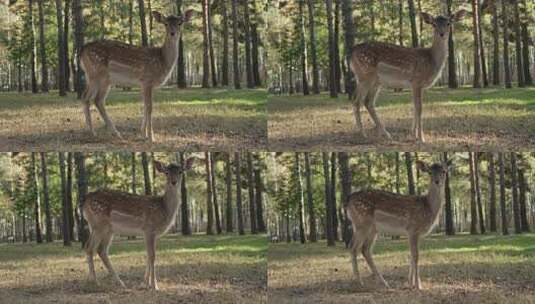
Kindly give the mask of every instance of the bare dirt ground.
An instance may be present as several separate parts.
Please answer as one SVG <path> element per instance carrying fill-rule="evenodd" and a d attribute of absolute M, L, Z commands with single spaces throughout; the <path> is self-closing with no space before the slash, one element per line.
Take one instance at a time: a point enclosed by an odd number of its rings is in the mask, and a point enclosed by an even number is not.
<path fill-rule="evenodd" d="M 519 236 L 461 236 L 451 237 L 437 236 L 426 238 L 420 247 L 420 268 L 423 291 L 416 291 L 408 288 L 409 254 L 405 240 L 380 239 L 376 247 L 374 257 L 378 268 L 390 285 L 391 289 L 386 289 L 373 278 L 363 258 L 359 256 L 358 264 L 364 283 L 363 289 L 357 286 L 353 278 L 349 254 L 340 243 L 334 248 L 328 248 L 324 242 L 313 244 L 280 244 L 270 245 L 268 256 L 268 292 L 271 303 L 367 303 L 372 304 L 387 303 L 394 304 L 417 303 L 442 303 L 473 304 L 477 303 L 522 304 L 535 303 L 535 234 Z"/>
<path fill-rule="evenodd" d="M 365 127 L 370 135 L 365 139 L 357 130 L 352 112 L 352 107 L 346 96 L 342 96 L 337 99 L 330 99 L 328 95 L 310 96 L 268 96 L 268 110 L 269 116 L 268 127 L 269 149 L 278 151 L 297 150 L 366 151 L 370 150 L 385 151 L 400 150 L 409 151 L 466 150 L 493 151 L 497 150 L 526 151 L 535 149 L 535 88 L 530 88 L 505 90 L 501 88 L 481 89 L 464 88 L 452 91 L 443 87 L 427 90 L 424 98 L 423 125 L 427 143 L 419 146 L 415 142 L 410 135 L 413 116 L 411 96 L 409 91 L 398 93 L 388 90 L 381 91 L 377 104 L 378 115 L 394 139 L 390 142 L 374 137 L 372 132 L 373 124 L 366 110 L 362 109 Z"/>
<path fill-rule="evenodd" d="M 128 92 L 116 88 L 111 91 L 107 101 L 108 114 L 123 136 L 124 140 L 115 139 L 105 128 L 96 108 L 92 104 L 92 117 L 98 136 L 93 138 L 85 128 L 85 123 L 81 102 L 72 94 L 64 98 L 58 97 L 56 92 L 45 94 L 0 93 L 0 151 L 44 151 L 71 150 L 79 151 L 146 150 L 157 150 L 161 151 L 182 150 L 190 151 L 243 149 L 262 150 L 267 146 L 267 115 L 265 107 L 267 96 L 264 89 L 255 90 L 195 89 L 180 90 L 173 88 L 163 88 L 155 91 L 153 111 L 155 142 L 152 144 L 141 137 L 140 131 L 143 104 L 138 88 Z"/>
<path fill-rule="evenodd" d="M 68 249 L 60 243 L 37 245 L 6 244 L 0 245 L 0 303 L 130 303 L 267 303 L 267 262 L 266 258 L 267 242 L 264 236 L 222 236 L 218 237 L 198 236 L 190 237 L 168 236 L 158 242 L 156 260 L 157 279 L 160 290 L 156 291 L 145 289 L 142 284 L 145 267 L 145 249 L 143 240 L 115 240 L 110 251 L 110 260 L 117 272 L 126 284 L 126 289 L 120 288 L 107 273 L 100 259 L 95 259 L 98 285 L 88 281 L 87 263 L 78 242 Z"/>

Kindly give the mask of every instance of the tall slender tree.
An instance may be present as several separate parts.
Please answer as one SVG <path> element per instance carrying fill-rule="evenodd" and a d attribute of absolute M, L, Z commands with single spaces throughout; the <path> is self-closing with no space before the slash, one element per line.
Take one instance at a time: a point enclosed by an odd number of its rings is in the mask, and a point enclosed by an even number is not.
<path fill-rule="evenodd" d="M 317 43 L 315 21 L 315 0 L 307 0 L 308 12 L 308 18 L 309 22 L 308 26 L 310 45 L 310 55 L 312 63 L 312 90 L 314 94 L 320 94 L 319 73 L 319 67 L 317 55 Z"/>
<path fill-rule="evenodd" d="M 500 195 L 500 205 L 501 221 L 502 235 L 509 235 L 508 225 L 508 221 L 506 204 L 505 183 L 505 172 L 504 155 L 501 151 L 498 155 L 499 173 Z"/>
<path fill-rule="evenodd" d="M 306 241 L 304 225 L 305 220 L 304 215 L 304 196 L 302 184 L 301 173 L 300 157 L 299 152 L 295 152 L 295 166 L 294 164 L 295 171 L 294 176 L 297 188 L 296 190 L 298 197 L 297 205 L 298 203 L 297 214 L 299 226 L 299 235 L 300 241 L 303 245 Z"/>
<path fill-rule="evenodd" d="M 519 1 L 513 0 L 512 3 L 514 7 L 514 29 L 516 58 L 518 86 L 521 87 L 525 87 L 525 82 L 522 51 L 521 23 L 520 18 Z"/>
<path fill-rule="evenodd" d="M 345 77 L 344 81 L 345 83 L 345 90 L 349 97 L 353 95 L 355 88 L 355 83 L 353 79 L 354 76 L 350 68 L 350 63 L 353 46 L 355 42 L 356 31 L 355 26 L 353 19 L 353 5 L 351 0 L 342 0 L 341 6 L 343 18 L 344 40 L 344 53 L 346 69 Z"/>
<path fill-rule="evenodd" d="M 80 212 L 80 218 L 78 228 L 78 237 L 81 242 L 82 248 L 84 248 L 88 236 L 85 228 L 87 224 L 83 216 L 83 210 L 80 208 L 85 200 L 85 198 L 88 192 L 88 183 L 87 172 L 85 162 L 85 155 L 80 152 L 76 152 L 74 155 L 76 165 L 77 177 L 78 199 L 78 205 Z"/>
<path fill-rule="evenodd" d="M 264 219 L 263 212 L 263 198 L 264 186 L 262 180 L 261 169 L 256 167 L 254 171 L 255 185 L 255 195 L 256 211 L 256 215 L 257 231 L 260 233 L 264 233 L 267 231 Z"/>
<path fill-rule="evenodd" d="M 36 59 L 35 32 L 33 16 L 33 0 L 28 0 L 28 28 L 30 44 L 30 61 L 31 83 L 31 87 L 32 93 L 38 93 L 38 89 L 36 73 Z"/>
<path fill-rule="evenodd" d="M 223 49 L 222 56 L 221 72 L 222 78 L 221 77 L 222 86 L 228 86 L 230 82 L 229 81 L 229 29 L 228 6 L 228 0 L 221 0 L 220 3 L 221 7 L 222 23 L 223 38 L 222 36 Z"/>
<path fill-rule="evenodd" d="M 238 23 L 238 0 L 232 0 L 232 21 L 233 27 L 232 25 L 233 35 L 232 33 L 233 39 L 233 81 L 235 90 L 241 88 L 240 80 L 239 59 L 239 46 Z"/>
<path fill-rule="evenodd" d="M 416 20 L 416 11 L 414 3 L 414 0 L 408 0 L 409 16 L 410 17 L 411 29 L 412 47 L 416 49 L 419 45 L 419 41 L 417 29 Z"/>
<path fill-rule="evenodd" d="M 307 200 L 307 204 L 309 223 L 309 239 L 312 243 L 317 241 L 317 231 L 315 211 L 314 209 L 313 192 L 311 178 L 310 157 L 310 153 L 305 151 L 305 178 L 306 184 Z"/>
<path fill-rule="evenodd" d="M 301 60 L 302 79 L 303 93 L 305 96 L 310 94 L 309 90 L 308 79 L 308 67 L 307 56 L 308 58 L 306 43 L 305 35 L 304 8 L 304 0 L 299 0 L 298 28 L 299 34 L 299 52 Z"/>
<path fill-rule="evenodd" d="M 40 197 L 38 178 L 37 167 L 35 154 L 33 151 L 31 154 L 31 182 L 33 193 L 33 197 L 35 201 L 34 210 L 35 226 L 36 240 L 38 244 L 43 242 L 42 239 L 41 220 Z"/>
<path fill-rule="evenodd" d="M 453 218 L 454 220 L 451 195 L 450 180 L 450 171 L 446 172 L 445 189 L 445 225 L 446 235 L 455 235 L 455 228 Z M 443 152 L 443 159 L 445 163 L 449 161 L 447 152 Z"/>
<path fill-rule="evenodd" d="M 206 234 L 209 235 L 214 235 L 213 228 L 214 219 L 213 200 L 213 192 L 212 181 L 211 156 L 211 152 L 205 152 L 205 159 L 206 181 L 206 197 L 207 207 L 206 211 L 207 215 L 207 219 Z"/>
<path fill-rule="evenodd" d="M 232 196 L 232 170 L 231 166 L 232 166 L 230 157 L 230 153 L 226 152 L 225 155 L 225 159 L 226 175 L 225 179 L 226 183 L 226 213 L 225 211 L 226 217 L 226 232 L 233 232 L 233 219 Z"/>
<path fill-rule="evenodd" d="M 181 215 L 182 235 L 188 236 L 192 234 L 191 227 L 191 223 L 189 213 L 189 209 L 186 183 L 187 177 L 186 172 L 184 172 L 182 177 L 181 184 Z M 180 163 L 183 168 L 186 164 L 185 161 L 185 153 L 180 151 L 179 155 L 180 159 Z"/>
<path fill-rule="evenodd" d="M 326 7 L 328 30 L 328 39 L 329 67 L 329 71 L 328 75 L 330 96 L 332 98 L 337 98 L 338 94 L 336 83 L 336 72 L 335 49 L 334 42 L 335 44 L 334 31 L 333 8 L 333 0 L 325 0 Z"/>
<path fill-rule="evenodd" d="M 183 34 L 181 30 L 178 45 L 178 54 L 177 65 L 176 70 L 177 68 L 177 88 L 186 88 L 187 86 L 186 74 L 185 69 L 186 71 L 186 65 L 184 51 L 184 47 Z M 177 15 L 181 16 L 182 12 L 183 0 L 176 0 L 176 5 Z"/>
<path fill-rule="evenodd" d="M 62 224 L 63 242 L 64 246 L 71 246 L 70 223 L 69 215 L 69 211 L 67 193 L 67 188 L 66 184 L 67 182 L 66 171 L 65 156 L 64 152 L 58 152 L 58 161 L 60 172 L 61 190 L 62 206 L 61 211 L 62 209 Z"/>
<path fill-rule="evenodd" d="M 477 196 L 476 191 L 475 163 L 474 158 L 474 153 L 469 151 L 469 164 L 470 192 L 470 216 L 471 220 L 470 227 L 470 234 L 477 234 L 478 230 L 477 226 L 478 220 L 477 206 L 476 197 Z"/>
<path fill-rule="evenodd" d="M 334 225 L 333 220 L 334 218 L 332 214 L 333 210 L 332 203 L 331 186 L 329 168 L 329 157 L 327 152 L 322 152 L 323 164 L 324 175 L 325 187 L 325 203 L 326 217 L 325 222 L 326 220 L 326 228 L 325 232 L 328 246 L 335 246 L 335 236 Z"/>
<path fill-rule="evenodd" d="M 457 71 L 456 59 L 455 50 L 454 40 L 453 23 L 450 27 L 450 34 L 448 40 L 448 87 L 453 89 L 458 88 Z M 447 0 L 447 11 L 449 16 L 453 15 L 452 14 L 452 0 Z"/>
<path fill-rule="evenodd" d="M 481 50 L 482 46 L 480 44 L 480 38 L 479 11 L 480 13 L 479 6 L 479 0 L 472 0 L 472 14 L 473 18 L 472 19 L 473 23 L 472 26 L 474 46 L 473 62 L 474 62 L 474 71 L 473 88 L 481 88 Z"/>
<path fill-rule="evenodd" d="M 513 218 L 515 233 L 518 234 L 522 233 L 521 225 L 520 210 L 518 199 L 518 176 L 517 157 L 516 152 L 510 152 L 511 170 L 511 182 L 512 198 L 513 214 Z"/>
<path fill-rule="evenodd" d="M 244 14 L 244 25 L 245 55 L 245 59 L 246 79 L 248 88 L 254 88 L 254 84 L 252 64 L 251 43 L 251 34 L 250 19 L 249 4 L 249 0 L 243 0 Z"/>
<path fill-rule="evenodd" d="M 64 40 L 64 36 L 63 17 L 62 11 L 63 9 L 61 0 L 56 0 L 56 7 L 57 25 L 58 45 L 57 49 L 58 59 L 58 87 L 60 96 L 66 96 L 65 77 L 66 66 L 65 58 L 66 54 L 64 54 L 65 50 L 65 46 L 64 45 L 69 42 Z"/>
<path fill-rule="evenodd" d="M 502 15 L 503 37 L 503 48 L 504 80 L 506 88 L 512 88 L 512 79 L 510 67 L 509 56 L 509 35 L 508 26 L 509 20 L 507 7 L 508 7 L 508 0 L 502 0 Z"/>
<path fill-rule="evenodd" d="M 38 0 L 39 28 L 39 37 L 41 68 L 41 88 L 42 92 L 48 92 L 48 69 L 45 42 L 45 26 L 44 11 L 43 4 L 44 0 Z M 60 26 L 58 23 L 58 30 L 60 29 L 59 26 Z"/>
<path fill-rule="evenodd" d="M 84 43 L 84 22 L 83 18 L 81 0 L 73 0 L 73 4 L 72 9 L 73 9 L 74 33 L 74 53 L 78 55 L 81 51 Z M 80 99 L 82 96 L 84 85 L 82 76 L 83 72 L 81 68 L 80 56 L 76 56 L 76 63 L 75 65 L 76 69 L 76 73 L 74 81 L 78 99 Z"/>
<path fill-rule="evenodd" d="M 491 4 L 492 15 L 493 43 L 493 73 L 492 77 L 493 81 L 493 85 L 499 85 L 501 81 L 500 76 L 500 59 L 499 61 L 500 53 L 500 33 L 499 26 L 498 5 L 498 1 L 492 1 Z"/>
<path fill-rule="evenodd" d="M 217 194 L 217 183 L 216 185 L 217 175 L 216 166 L 217 164 L 215 159 L 216 155 L 212 153 L 210 159 L 211 163 L 211 167 L 210 165 L 211 173 L 211 179 L 212 193 L 213 203 L 215 218 L 216 230 L 217 234 L 221 234 L 222 232 L 221 219 L 220 215 L 220 211 Z"/>
<path fill-rule="evenodd" d="M 405 152 L 404 155 L 405 159 L 405 163 L 407 171 L 408 189 L 409 194 L 412 195 L 416 194 L 415 184 L 414 180 L 413 167 L 412 163 L 413 163 L 412 157 L 410 153 L 411 152 Z"/>
<path fill-rule="evenodd" d="M 141 38 L 142 44 L 143 46 L 147 46 L 149 45 L 148 38 L 146 22 L 145 5 L 144 0 L 137 0 L 138 2 L 138 9 L 140 21 Z"/>
<path fill-rule="evenodd" d="M 246 169 L 247 177 L 247 182 L 249 198 L 249 206 L 251 231 L 252 235 L 257 233 L 256 212 L 254 188 L 254 184 L 253 169 L 254 171 L 253 158 L 251 152 L 247 152 L 246 156 L 247 158 L 247 171 Z"/>
<path fill-rule="evenodd" d="M 202 88 L 209 88 L 210 70 L 210 55 L 209 46 L 210 48 L 209 41 L 209 23 L 208 25 L 209 19 L 209 0 L 202 0 L 202 23 L 203 43 L 202 72 L 203 70 L 202 81 Z"/>
<path fill-rule="evenodd" d="M 488 161 L 489 183 L 489 206 L 490 228 L 490 232 L 497 232 L 496 209 L 496 186 L 495 188 L 496 182 L 495 172 L 494 157 L 494 153 L 490 152 L 488 155 Z"/>
<path fill-rule="evenodd" d="M 239 152 L 235 152 L 235 167 L 236 173 L 235 171 L 236 177 L 236 202 L 237 210 L 238 230 L 240 235 L 244 235 L 245 234 L 244 229 L 243 214 L 242 207 L 242 196 L 241 189 L 242 191 L 241 178 L 241 153 Z"/>
<path fill-rule="evenodd" d="M 481 235 L 486 233 L 486 229 L 485 225 L 484 216 L 481 199 L 481 193 L 479 175 L 479 155 L 478 153 L 474 153 L 474 173 L 475 179 L 476 199 L 478 211 L 478 216 L 480 231 Z"/>

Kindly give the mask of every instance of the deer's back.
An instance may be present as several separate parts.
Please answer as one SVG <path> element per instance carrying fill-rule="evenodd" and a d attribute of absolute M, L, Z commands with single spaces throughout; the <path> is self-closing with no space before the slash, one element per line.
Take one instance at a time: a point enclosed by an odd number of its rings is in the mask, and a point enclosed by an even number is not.
<path fill-rule="evenodd" d="M 133 216 L 142 217 L 149 213 L 162 209 L 163 204 L 163 200 L 161 197 L 138 195 L 119 191 L 109 190 L 101 190 L 87 194 L 83 204 L 83 208 L 94 214 L 104 215 L 105 216 L 110 217 L 113 211 L 123 214 L 128 214 Z"/>
<path fill-rule="evenodd" d="M 369 190 L 365 191 L 361 191 L 351 194 L 347 202 L 346 209 L 350 210 L 350 209 L 359 214 L 373 214 L 379 212 L 402 218 L 409 218 L 416 214 L 423 214 L 427 212 L 426 197 L 422 196 L 395 194 L 395 193 L 381 190 Z"/>

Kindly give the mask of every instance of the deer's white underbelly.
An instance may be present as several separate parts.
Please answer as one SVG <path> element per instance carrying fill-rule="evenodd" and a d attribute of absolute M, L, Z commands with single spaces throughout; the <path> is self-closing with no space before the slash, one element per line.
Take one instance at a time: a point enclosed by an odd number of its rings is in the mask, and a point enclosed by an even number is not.
<path fill-rule="evenodd" d="M 114 233 L 126 235 L 139 235 L 143 234 L 143 219 L 140 217 L 134 216 L 127 214 L 122 213 L 115 211 L 111 211 L 111 222 L 112 230 Z"/>
<path fill-rule="evenodd" d="M 406 226 L 404 221 L 393 215 L 380 211 L 375 211 L 376 227 L 378 232 L 386 233 L 394 235 L 399 235 L 406 234 Z"/>
<path fill-rule="evenodd" d="M 407 71 L 401 68 L 383 63 L 378 63 L 377 69 L 379 81 L 383 86 L 393 88 L 411 88 L 410 75 L 410 71 Z"/>
<path fill-rule="evenodd" d="M 118 62 L 114 61 L 110 61 L 109 66 L 109 72 L 110 80 L 112 84 L 125 85 L 139 85 L 139 71 L 130 66 L 122 64 Z"/>

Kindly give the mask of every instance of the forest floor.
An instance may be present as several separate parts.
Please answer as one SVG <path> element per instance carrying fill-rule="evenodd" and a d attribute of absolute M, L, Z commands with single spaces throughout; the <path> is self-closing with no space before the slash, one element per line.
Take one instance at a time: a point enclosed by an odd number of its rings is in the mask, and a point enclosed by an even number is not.
<path fill-rule="evenodd" d="M 72 247 L 63 247 L 62 242 L 58 241 L 51 244 L 6 244 L 0 245 L 0 303 L 7 303 L 167 303 L 267 303 L 267 262 L 266 257 L 268 244 L 265 236 L 196 236 L 185 238 L 174 234 L 160 239 L 157 246 L 156 265 L 159 291 L 148 290 L 142 287 L 145 265 L 145 255 L 144 241 L 140 238 L 134 240 L 116 239 L 110 249 L 110 259 L 115 269 L 126 285 L 127 289 L 121 289 L 109 276 L 98 256 L 95 263 L 99 285 L 87 281 L 88 273 L 86 260 L 79 243 L 74 243 Z"/>
<path fill-rule="evenodd" d="M 427 90 L 424 96 L 423 113 L 423 127 L 427 143 L 420 146 L 416 145 L 410 134 L 413 117 L 413 108 L 410 90 L 405 90 L 398 93 L 388 89 L 382 90 L 377 101 L 378 116 L 392 136 L 392 142 L 372 138 L 373 123 L 366 109 L 362 107 L 363 121 L 369 136 L 365 138 L 357 131 L 351 104 L 344 95 L 332 100 L 327 94 L 304 96 L 300 95 L 288 96 L 268 96 L 268 110 L 269 116 L 268 127 L 269 149 L 275 151 L 297 150 L 302 151 L 313 149 L 345 151 L 388 150 L 411 151 L 452 150 L 529 150 L 535 147 L 535 88 L 516 88 L 508 90 L 501 88 L 475 89 L 466 87 L 456 90 L 444 88 L 435 88 Z"/>
<path fill-rule="evenodd" d="M 105 129 L 104 124 L 93 102 L 91 106 L 93 123 L 97 132 L 97 137 L 92 137 L 86 129 L 81 100 L 77 100 L 72 92 L 66 97 L 59 97 L 56 92 L 45 94 L 16 93 L 18 92 L 0 93 L 0 151 L 22 151 L 37 150 L 41 151 L 74 150 L 78 151 L 115 150 L 192 150 L 190 151 L 240 149 L 263 150 L 267 144 L 267 121 L 266 104 L 267 94 L 264 89 L 250 90 L 210 89 L 194 88 L 190 89 L 162 88 L 155 91 L 153 109 L 153 126 L 155 137 L 154 145 L 143 139 L 140 131 L 143 109 L 143 103 L 138 87 L 130 91 L 124 91 L 120 89 L 112 89 L 107 100 L 107 110 L 110 117 L 125 140 L 118 140 Z"/>
<path fill-rule="evenodd" d="M 420 267 L 422 291 L 409 290 L 407 279 L 409 270 L 407 240 L 379 239 L 375 250 L 375 262 L 391 288 L 386 289 L 371 277 L 371 273 L 360 254 L 358 262 L 364 284 L 364 288 L 358 288 L 353 278 L 349 254 L 340 241 L 336 247 L 328 248 L 325 242 L 302 245 L 298 243 L 270 245 L 268 252 L 268 294 L 272 303 L 390 303 L 394 304 L 415 303 L 508 303 L 512 304 L 535 303 L 535 234 L 526 234 L 519 236 L 498 236 L 494 235 L 478 236 L 463 235 L 454 237 L 434 236 L 426 238 L 420 245 Z"/>

